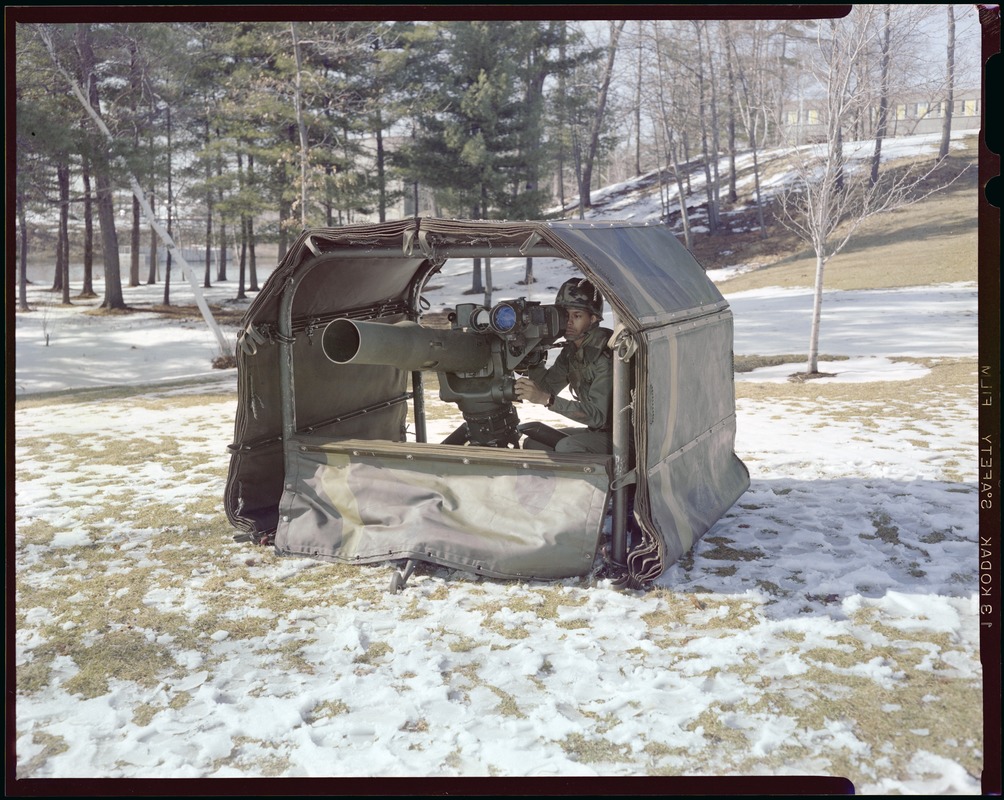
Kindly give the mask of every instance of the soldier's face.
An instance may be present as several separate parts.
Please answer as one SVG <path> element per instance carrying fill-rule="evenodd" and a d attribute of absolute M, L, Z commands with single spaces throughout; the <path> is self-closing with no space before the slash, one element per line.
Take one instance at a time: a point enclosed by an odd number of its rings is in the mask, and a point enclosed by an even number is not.
<path fill-rule="evenodd" d="M 580 342 L 593 323 L 595 316 L 584 310 L 572 308 L 567 310 L 567 320 L 565 330 L 565 339 L 572 342 Z"/>

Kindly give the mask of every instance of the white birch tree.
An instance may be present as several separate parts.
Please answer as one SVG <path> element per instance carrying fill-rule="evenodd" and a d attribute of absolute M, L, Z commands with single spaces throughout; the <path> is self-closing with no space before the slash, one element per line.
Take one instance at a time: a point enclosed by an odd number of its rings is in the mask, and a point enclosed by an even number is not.
<path fill-rule="evenodd" d="M 870 88 L 855 81 L 858 60 L 866 54 L 879 27 L 873 24 L 874 6 L 855 7 L 847 18 L 822 27 L 812 50 L 815 77 L 822 100 L 826 137 L 822 144 L 793 148 L 790 168 L 793 179 L 779 197 L 781 210 L 780 221 L 811 247 L 815 257 L 815 272 L 812 315 L 805 376 L 818 376 L 819 341 L 825 269 L 829 261 L 844 249 L 865 222 L 876 215 L 914 203 L 936 190 L 922 186 L 935 167 L 929 164 L 925 169 L 907 168 L 898 173 L 890 170 L 873 184 L 865 169 L 853 169 L 846 161 L 842 132 L 851 122 L 861 103 L 868 100 Z"/>

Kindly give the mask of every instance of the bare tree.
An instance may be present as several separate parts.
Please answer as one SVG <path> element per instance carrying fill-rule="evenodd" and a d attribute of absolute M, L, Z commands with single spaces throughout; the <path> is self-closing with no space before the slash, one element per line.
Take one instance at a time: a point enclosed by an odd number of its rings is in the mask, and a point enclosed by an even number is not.
<path fill-rule="evenodd" d="M 944 104 L 944 111 L 942 137 L 938 155 L 939 160 L 943 159 L 948 156 L 951 135 L 953 107 L 954 99 L 955 47 L 955 15 L 953 6 L 949 3 L 946 7 L 947 11 L 947 54 L 946 63 L 947 83 L 946 98 Z"/>
<path fill-rule="evenodd" d="M 667 37 L 665 28 L 658 20 L 653 25 L 653 36 L 651 42 L 656 54 L 656 74 L 651 82 L 655 95 L 653 105 L 658 111 L 656 128 L 662 135 L 665 163 L 672 168 L 677 188 L 685 246 L 689 248 L 693 245 L 686 198 L 687 194 L 679 158 L 681 140 L 676 136 L 680 126 L 686 124 L 686 117 L 681 107 L 681 98 L 669 96 L 670 87 L 683 84 L 678 61 L 668 59 L 667 51 L 675 39 L 671 31 Z M 662 189 L 662 180 L 660 171 L 660 192 Z"/>
<path fill-rule="evenodd" d="M 63 76 L 72 92 L 113 150 L 116 141 L 96 107 L 96 90 L 93 79 L 93 54 L 89 52 L 90 58 L 81 58 L 86 68 L 82 73 L 90 78 L 91 94 L 87 93 L 62 66 L 50 32 L 44 25 L 38 25 L 36 29 L 46 48 L 55 67 Z M 130 171 L 128 175 L 133 194 L 138 198 L 151 226 L 170 251 L 176 253 L 183 272 L 187 273 L 198 307 L 211 330 L 215 335 L 219 344 L 221 354 L 229 354 L 233 348 L 226 340 L 200 290 L 192 272 L 188 267 L 169 234 L 156 220 L 146 197 L 135 176 Z M 118 258 L 117 241 L 112 223 L 111 237 L 103 236 L 106 255 L 106 291 L 103 308 L 124 308 Z M 108 208 L 111 209 L 110 182 L 104 187 L 98 182 L 99 220 L 104 233 L 104 220 L 100 213 L 103 187 L 108 194 Z M 114 269 L 110 269 L 107 253 L 110 244 L 114 246 L 113 263 Z M 86 47 L 90 42 L 84 30 L 83 43 Z M 108 283 L 115 283 L 114 294 L 110 294 Z"/>
<path fill-rule="evenodd" d="M 825 99 L 826 142 L 793 149 L 791 168 L 794 179 L 780 195 L 782 223 L 812 247 L 816 261 L 813 308 L 806 371 L 807 376 L 818 375 L 818 350 L 825 267 L 849 242 L 865 221 L 881 213 L 909 205 L 931 194 L 935 189 L 921 189 L 935 167 L 931 167 L 922 173 L 908 167 L 901 175 L 890 174 L 873 183 L 861 170 L 853 170 L 845 162 L 843 150 L 843 128 L 850 124 L 858 105 L 867 97 L 869 87 L 855 84 L 856 62 L 872 43 L 874 7 L 861 6 L 854 9 L 849 17 L 832 26 L 830 38 L 818 38 L 814 48 L 818 87 Z"/>
<path fill-rule="evenodd" d="M 880 91 L 874 153 L 872 159 L 870 180 L 873 185 L 878 182 L 882 142 L 887 133 L 889 97 L 889 71 L 891 28 L 891 6 L 887 3 L 884 7 L 884 17 L 883 30 L 881 38 L 881 66 Z"/>
<path fill-rule="evenodd" d="M 94 165 L 96 198 L 104 264 L 105 287 L 102 307 L 109 309 L 122 309 L 126 307 L 122 291 L 121 275 L 113 198 L 113 187 L 110 176 L 111 167 L 102 156 L 101 162 Z M 90 25 L 77 23 L 75 40 L 80 59 L 80 69 L 84 89 L 73 86 L 78 98 L 92 109 L 95 120 L 100 120 L 96 67 Z M 49 39 L 45 39 L 46 43 L 54 62 L 58 65 L 58 59 Z"/>
<path fill-rule="evenodd" d="M 729 63 L 734 65 L 734 69 L 742 90 L 735 104 L 747 136 L 753 163 L 754 191 L 761 238 L 766 238 L 767 234 L 760 180 L 760 169 L 758 153 L 759 139 L 768 121 L 766 94 L 763 78 L 764 70 L 762 66 L 765 62 L 763 51 L 765 37 L 760 24 L 754 22 L 750 30 L 750 50 L 746 59 L 740 57 L 735 29 L 727 23 L 723 23 L 726 45 L 731 55 Z M 748 77 L 744 60 L 752 65 L 754 70 L 753 75 Z"/>
<path fill-rule="evenodd" d="M 295 21 L 290 23 L 295 61 L 294 94 L 294 106 L 299 142 L 300 225 L 301 229 L 307 227 L 308 152 L 308 140 L 306 124 L 303 111 L 302 90 L 302 81 L 303 67 L 300 43 Z"/>
<path fill-rule="evenodd" d="M 588 146 L 581 173 L 579 189 L 579 197 L 580 217 L 585 208 L 591 208 L 590 191 L 593 168 L 599 148 L 600 137 L 620 34 L 625 26 L 626 20 L 610 21 L 610 36 L 607 48 L 607 57 L 598 93 L 592 122 L 590 128 Z"/>
<path fill-rule="evenodd" d="M 697 49 L 696 75 L 699 103 L 699 115 L 702 157 L 702 163 L 705 176 L 705 187 L 707 203 L 707 217 L 709 233 L 713 235 L 719 232 L 718 173 L 718 138 L 714 72 L 712 55 L 708 46 L 707 71 L 705 63 L 705 39 L 707 31 L 707 21 L 698 21 L 693 21 Z M 712 146 L 709 150 L 709 132 Z M 711 95 L 710 100 L 706 94 L 710 91 Z"/>

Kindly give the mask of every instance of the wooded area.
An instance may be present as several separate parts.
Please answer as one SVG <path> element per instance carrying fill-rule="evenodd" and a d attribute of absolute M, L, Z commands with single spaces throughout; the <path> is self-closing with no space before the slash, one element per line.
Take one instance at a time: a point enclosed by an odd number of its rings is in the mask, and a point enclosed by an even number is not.
<path fill-rule="evenodd" d="M 238 271 L 237 298 L 258 290 L 256 250 L 263 241 L 277 246 L 280 258 L 299 229 L 422 214 L 487 219 L 540 219 L 557 206 L 559 216 L 585 215 L 594 187 L 658 169 L 662 178 L 689 194 L 687 166 L 703 170 L 708 235 L 719 233 L 721 208 L 736 200 L 736 157 L 792 141 L 785 115 L 793 104 L 820 100 L 838 175 L 843 136 L 873 137 L 877 154 L 888 131 L 888 109 L 900 100 L 922 97 L 931 109 L 947 107 L 946 138 L 957 76 L 953 6 L 859 6 L 841 20 L 450 21 L 446 22 L 353 21 L 16 24 L 16 206 L 21 284 L 34 248 L 55 255 L 53 287 L 69 303 L 69 260 L 83 261 L 87 294 L 96 257 L 104 267 L 104 307 L 123 308 L 122 284 L 164 282 L 164 304 L 170 304 L 170 267 L 160 276 L 157 265 L 164 238 L 150 235 L 145 202 L 169 237 L 177 234 L 205 256 L 198 265 L 205 287 Z M 946 8 L 953 36 L 933 65 L 932 40 L 920 24 L 936 12 L 943 28 Z M 683 238 L 691 244 L 686 205 L 682 206 Z M 129 264 L 119 266 L 119 252 L 129 252 Z"/>

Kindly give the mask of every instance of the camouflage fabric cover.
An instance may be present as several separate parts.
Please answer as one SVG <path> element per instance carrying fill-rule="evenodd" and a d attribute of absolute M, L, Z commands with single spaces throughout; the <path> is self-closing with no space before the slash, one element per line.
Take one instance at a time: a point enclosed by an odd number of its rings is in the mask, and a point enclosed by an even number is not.
<path fill-rule="evenodd" d="M 514 469 L 511 451 L 426 444 L 400 444 L 362 440 L 297 439 L 290 442 L 291 457 L 275 543 L 278 552 L 355 563 L 414 558 L 495 577 L 548 579 L 585 574 L 592 568 L 607 504 L 609 480 L 606 457 L 521 452 Z"/>

